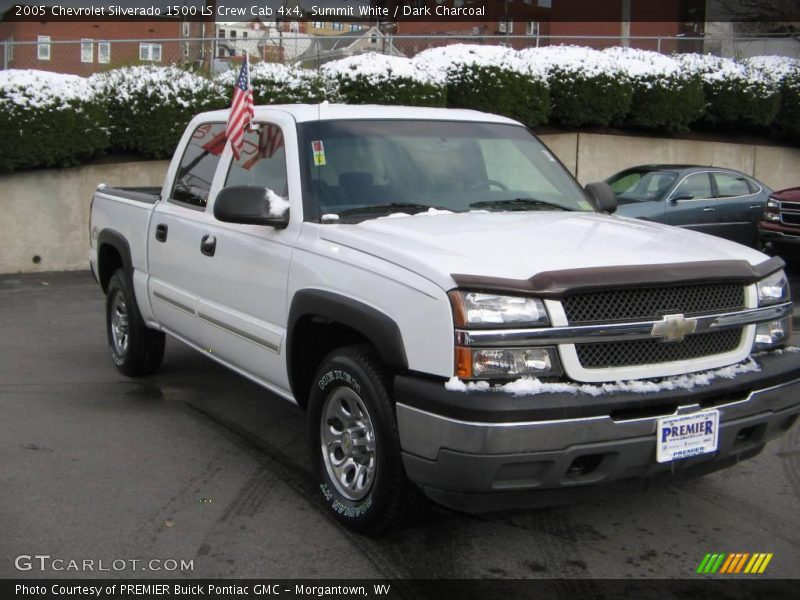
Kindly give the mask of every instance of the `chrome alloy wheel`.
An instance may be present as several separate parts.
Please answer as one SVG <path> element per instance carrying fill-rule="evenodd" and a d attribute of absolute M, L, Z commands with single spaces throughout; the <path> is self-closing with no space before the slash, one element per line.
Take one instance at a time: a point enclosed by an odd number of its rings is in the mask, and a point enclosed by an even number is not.
<path fill-rule="evenodd" d="M 374 430 L 370 416 L 362 400 L 353 389 L 345 387 L 338 387 L 328 395 L 323 406 L 320 430 L 321 451 L 328 474 L 338 492 L 348 500 L 357 501 L 365 497 L 369 492 L 374 481 L 377 463 Z"/>
<path fill-rule="evenodd" d="M 129 319 L 127 306 L 123 294 L 117 290 L 112 303 L 111 314 L 111 333 L 115 352 L 120 357 L 125 356 L 128 347 L 129 337 Z"/>

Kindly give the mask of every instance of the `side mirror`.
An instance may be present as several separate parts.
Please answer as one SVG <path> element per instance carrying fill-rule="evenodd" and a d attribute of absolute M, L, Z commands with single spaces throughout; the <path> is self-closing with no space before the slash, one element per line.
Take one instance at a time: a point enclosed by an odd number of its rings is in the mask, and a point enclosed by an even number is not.
<path fill-rule="evenodd" d="M 669 202 L 673 204 L 681 200 L 690 200 L 694 199 L 694 194 L 689 193 L 685 192 L 676 195 L 670 198 Z"/>
<path fill-rule="evenodd" d="M 267 188 L 252 186 L 230 186 L 222 189 L 217 196 L 214 205 L 214 215 L 219 221 L 231 223 L 269 226 L 278 229 L 285 229 L 289 223 L 289 202 Z"/>
<path fill-rule="evenodd" d="M 609 214 L 613 214 L 617 210 L 618 202 L 616 197 L 610 185 L 604 182 L 589 183 L 585 186 L 585 190 L 594 201 L 597 207 L 602 211 Z"/>

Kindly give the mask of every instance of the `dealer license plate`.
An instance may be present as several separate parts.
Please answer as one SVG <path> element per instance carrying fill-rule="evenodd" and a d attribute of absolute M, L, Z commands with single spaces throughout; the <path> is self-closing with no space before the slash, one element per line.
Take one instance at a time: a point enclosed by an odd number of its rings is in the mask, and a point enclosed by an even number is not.
<path fill-rule="evenodd" d="M 718 445 L 719 410 L 708 410 L 695 413 L 662 418 L 657 421 L 657 462 L 663 463 L 717 451 Z"/>

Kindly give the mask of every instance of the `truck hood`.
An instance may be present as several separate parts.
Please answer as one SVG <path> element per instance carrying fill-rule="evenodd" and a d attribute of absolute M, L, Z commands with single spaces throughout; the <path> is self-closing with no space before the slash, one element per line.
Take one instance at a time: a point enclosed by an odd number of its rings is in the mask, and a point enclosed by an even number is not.
<path fill-rule="evenodd" d="M 592 213 L 534 212 L 427 214 L 378 218 L 352 225 L 342 224 L 320 226 L 320 235 L 324 240 L 381 258 L 426 277 L 446 289 L 456 286 L 450 274 L 458 274 L 515 279 L 527 279 L 541 272 L 566 269 L 726 260 L 745 260 L 754 265 L 769 259 L 765 255 L 739 244 L 689 230 L 633 219 Z"/>

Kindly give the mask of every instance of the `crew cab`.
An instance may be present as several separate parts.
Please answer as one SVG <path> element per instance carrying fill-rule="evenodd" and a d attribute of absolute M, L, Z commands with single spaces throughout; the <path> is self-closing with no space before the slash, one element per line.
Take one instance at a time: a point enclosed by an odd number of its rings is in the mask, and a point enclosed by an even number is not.
<path fill-rule="evenodd" d="M 98 187 L 91 208 L 91 268 L 106 296 L 106 320 L 111 358 L 123 374 L 137 376 L 157 371 L 168 333 L 307 412 L 311 462 L 317 493 L 334 517 L 357 530 L 375 533 L 397 525 L 424 495 L 450 507 L 476 512 L 537 504 L 544 493 L 654 477 L 680 479 L 719 469 L 754 455 L 793 425 L 800 412 L 800 363 L 790 343 L 792 304 L 782 261 L 736 243 L 684 229 L 612 215 L 616 200 L 607 184 L 580 186 L 557 159 L 524 125 L 503 117 L 465 110 L 321 104 L 259 107 L 238 160 L 225 140 L 226 111 L 202 113 L 187 126 L 160 190 Z"/>

